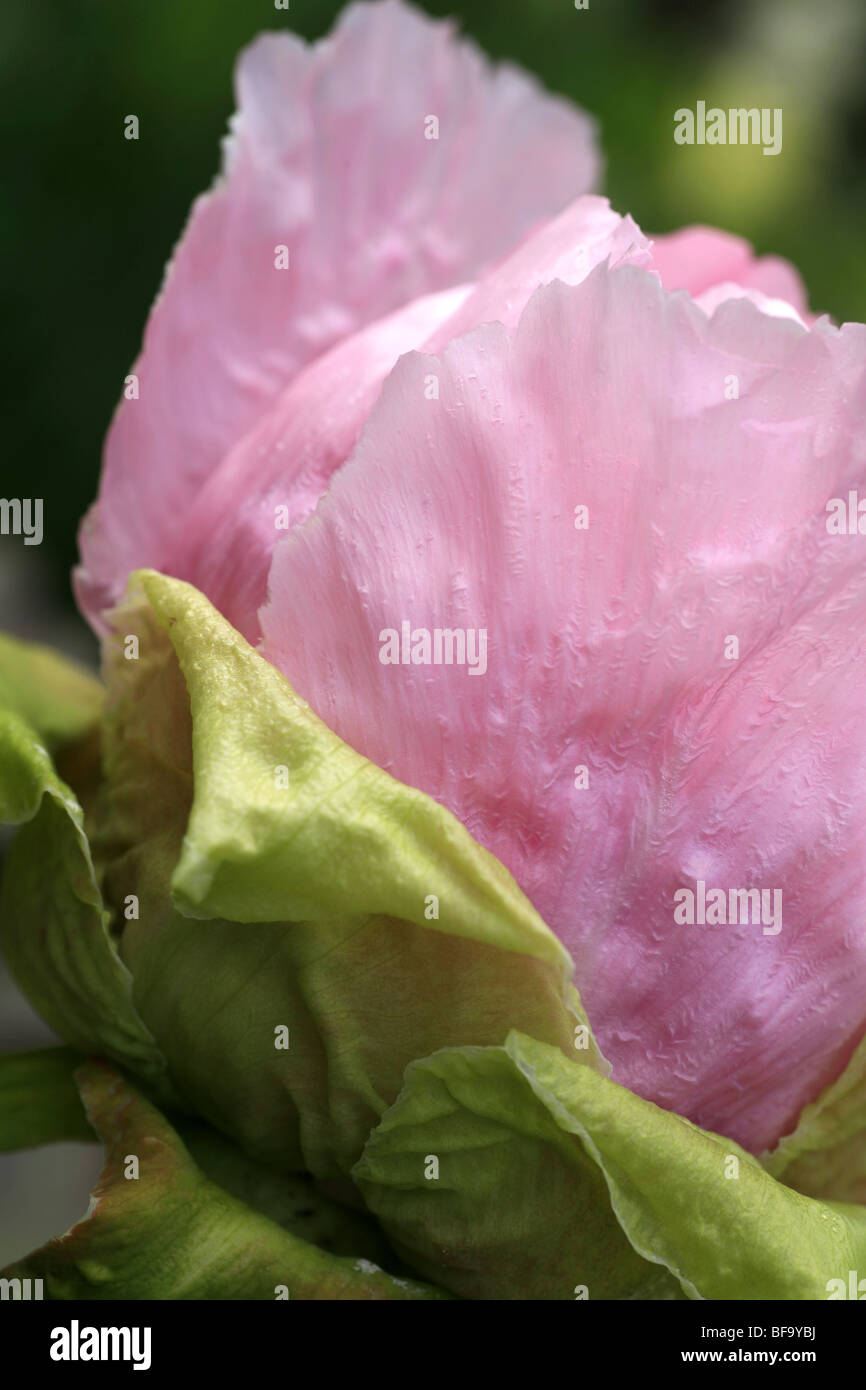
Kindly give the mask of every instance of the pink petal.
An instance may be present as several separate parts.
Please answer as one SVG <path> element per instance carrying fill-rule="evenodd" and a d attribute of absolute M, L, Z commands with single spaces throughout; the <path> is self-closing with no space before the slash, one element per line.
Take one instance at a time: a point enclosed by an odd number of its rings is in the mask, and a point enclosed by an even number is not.
<path fill-rule="evenodd" d="M 651 264 L 650 244 L 630 216 L 621 216 L 612 209 L 607 198 L 584 195 L 526 240 L 496 268 L 482 279 L 453 315 L 433 332 L 425 345 L 425 351 L 439 352 L 453 339 L 486 322 L 501 321 L 509 330 L 514 328 L 531 296 L 538 287 L 558 279 L 568 284 L 579 284 L 598 263 L 607 260 L 613 265 L 634 264 L 647 266 Z"/>
<path fill-rule="evenodd" d="M 391 373 L 356 450 L 309 521 L 276 547 L 262 649 L 333 729 L 372 760 L 442 801 L 504 862 L 575 958 L 577 983 L 616 1080 L 758 1151 L 792 1127 L 800 1110 L 843 1068 L 866 1025 L 866 738 L 866 686 L 858 679 L 866 638 L 866 575 L 858 538 L 827 535 L 825 502 L 866 483 L 866 328 L 808 330 L 736 298 L 707 315 L 640 269 L 599 267 L 579 286 L 552 285 L 533 296 L 512 343 L 502 326 L 485 327 L 451 344 L 439 359 L 409 353 Z M 674 892 L 702 878 L 710 887 L 783 890 L 783 930 L 765 936 L 760 925 L 718 927 L 674 924 Z M 382 665 L 380 632 L 411 627 L 487 629 L 488 670 L 473 677 L 463 665 Z M 440 400 L 425 400 L 425 377 L 439 375 Z M 575 506 L 589 506 L 590 529 L 575 530 Z M 725 660 L 724 643 L 739 637 L 739 661 Z M 578 765 L 589 767 L 589 788 L 573 786 Z"/>
<path fill-rule="evenodd" d="M 750 245 L 744 240 L 731 234 L 701 226 L 694 226 L 654 239 L 652 243 L 653 266 L 667 290 L 686 289 L 694 298 L 723 283 L 732 283 L 744 289 L 757 290 L 770 298 L 787 301 L 804 320 L 808 315 L 808 299 L 800 275 L 790 263 L 777 256 L 756 258 Z"/>
<path fill-rule="evenodd" d="M 258 611 L 267 597 L 267 580 L 273 548 L 288 528 L 309 517 L 333 475 L 351 453 L 385 377 L 401 354 L 426 342 L 432 350 L 487 319 L 498 319 L 513 327 L 536 286 L 558 278 L 578 284 L 600 260 L 646 264 L 649 260 L 648 245 L 634 222 L 613 212 L 605 199 L 584 196 L 526 240 L 473 290 L 446 291 L 419 301 L 351 337 L 315 361 L 292 381 L 261 421 L 231 451 L 209 479 L 186 514 L 184 533 L 163 567 L 197 585 L 250 641 L 259 641 Z M 282 530 L 274 527 L 280 506 Z"/>
<path fill-rule="evenodd" d="M 142 355 L 135 367 L 141 398 L 122 402 L 109 434 L 99 503 L 83 524 L 77 590 L 83 609 L 98 626 L 100 610 L 120 596 L 128 570 L 144 564 L 161 567 L 186 530 L 187 508 L 214 469 L 303 367 L 346 337 L 416 298 L 472 279 L 541 221 L 594 184 L 599 168 L 592 122 L 561 99 L 542 93 L 532 79 L 507 66 L 493 70 L 473 45 L 455 41 L 452 28 L 393 0 L 347 9 L 331 37 L 309 48 L 288 33 L 263 35 L 241 57 L 237 75 L 238 111 L 226 149 L 226 173 L 213 191 L 197 201 L 149 321 Z M 275 270 L 276 247 L 289 247 L 290 270 Z M 424 138 L 429 115 L 439 119 L 439 140 Z"/>
<path fill-rule="evenodd" d="M 205 483 L 187 514 L 187 532 L 167 558 L 166 570 L 195 584 L 252 644 L 260 639 L 258 611 L 267 598 L 267 585 L 273 549 L 287 530 L 306 519 L 314 510 L 331 477 L 350 455 L 384 380 L 400 355 L 424 341 L 438 322 L 449 319 L 470 290 L 462 288 L 423 298 L 344 340 L 297 375 L 254 429 L 239 441 Z"/>
<path fill-rule="evenodd" d="M 696 297 L 695 301 L 706 313 L 711 314 L 722 304 L 731 299 L 747 299 L 763 312 L 773 316 L 791 319 L 805 327 L 804 319 L 792 305 L 783 299 L 772 298 L 755 289 L 747 289 L 729 282 L 723 282 L 705 291 Z"/>

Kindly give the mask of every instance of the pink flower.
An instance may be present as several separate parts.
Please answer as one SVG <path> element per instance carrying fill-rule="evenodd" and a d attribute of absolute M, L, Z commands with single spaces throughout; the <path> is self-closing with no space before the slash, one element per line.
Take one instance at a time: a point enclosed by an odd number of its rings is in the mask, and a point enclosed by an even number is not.
<path fill-rule="evenodd" d="M 293 382 L 314 418 L 292 447 L 314 454 L 314 498 L 348 451 L 385 375 L 402 352 L 420 344 L 461 299 L 461 290 L 539 224 L 596 184 L 600 168 L 591 119 L 510 66 L 494 70 L 472 44 L 455 42 L 451 24 L 434 22 L 395 0 L 348 7 L 332 35 L 309 49 L 289 33 L 262 35 L 240 58 L 237 75 L 238 112 L 226 145 L 224 175 L 212 192 L 197 201 L 149 321 L 142 354 L 135 368 L 140 398 L 123 402 L 108 437 L 100 502 L 83 527 L 78 594 L 91 619 L 120 596 L 129 567 L 148 563 L 168 569 L 196 537 L 189 510 L 246 443 L 250 449 L 280 409 Z M 305 380 L 305 370 L 342 345 L 330 381 Z"/>
<path fill-rule="evenodd" d="M 844 1067 L 866 1028 L 864 701 L 856 677 L 866 631 L 866 578 L 856 538 L 829 534 L 826 502 L 866 484 L 866 327 L 810 320 L 798 275 L 779 259 L 757 260 L 739 239 L 698 227 L 653 242 L 588 190 L 599 170 L 588 121 L 510 70 L 493 74 L 446 30 L 393 3 L 350 9 L 332 38 L 309 53 L 286 36 L 260 39 L 240 65 L 240 108 L 224 183 L 197 206 L 147 330 L 136 399 L 124 402 L 109 435 L 100 500 L 83 528 L 78 597 L 96 626 L 134 568 L 147 565 L 191 581 L 278 667 L 329 726 L 371 760 L 445 804 L 506 866 L 575 959 L 575 979 L 615 1081 L 756 1151 L 771 1147 Z M 485 667 L 404 660 L 403 628 L 486 634 Z M 683 893 L 741 903 L 758 889 L 774 915 L 725 923 L 677 918 Z M 383 660 L 383 633 L 400 634 L 398 668 Z M 288 247 L 289 270 L 274 268 L 278 246 Z M 439 140 L 424 139 L 428 117 L 438 117 Z"/>

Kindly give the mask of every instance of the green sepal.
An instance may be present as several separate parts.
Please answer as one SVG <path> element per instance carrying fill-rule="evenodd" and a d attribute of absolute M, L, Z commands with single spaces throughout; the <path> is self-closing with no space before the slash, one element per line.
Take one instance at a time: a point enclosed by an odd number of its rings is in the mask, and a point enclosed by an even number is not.
<path fill-rule="evenodd" d="M 843 1072 L 815 1102 L 805 1107 L 793 1132 L 782 1139 L 773 1151 L 761 1156 L 767 1171 L 807 1195 L 850 1202 L 866 1203 L 866 1037 L 860 1043 Z"/>
<path fill-rule="evenodd" d="M 67 1141 L 94 1142 L 94 1133 L 83 1109 L 73 1075 L 74 1068 L 84 1061 L 81 1055 L 67 1048 L 49 1048 L 0 1056 L 0 1153 L 34 1148 L 47 1144 Z"/>
<path fill-rule="evenodd" d="M 69 787 L 59 778 L 48 753 L 34 730 L 12 711 L 0 711 L 0 819 L 23 824 L 8 854 L 0 884 L 0 942 L 18 985 L 48 1024 L 73 1048 L 107 1056 L 155 1082 L 166 1070 L 161 1052 L 133 1006 L 131 978 L 116 949 L 97 879 L 80 805 Z"/>
<path fill-rule="evenodd" d="M 98 723 L 105 693 L 99 682 L 82 667 L 44 646 L 23 641 L 6 632 L 0 632 L 0 708 L 14 713 L 52 748 L 72 742 L 82 737 Z"/>
<path fill-rule="evenodd" d="M 379 1228 L 366 1213 L 348 1209 L 320 1191 L 309 1175 L 288 1175 L 253 1161 L 227 1139 L 200 1122 L 177 1115 L 166 1115 L 203 1174 L 231 1195 L 291 1233 L 334 1254 L 349 1254 L 394 1270 L 396 1261 Z M 83 1106 L 74 1074 L 86 1059 L 69 1048 L 52 1048 L 24 1053 L 0 1055 L 0 1153 L 33 1149 L 46 1144 L 74 1141 L 96 1144 L 96 1135 Z"/>
<path fill-rule="evenodd" d="M 344 1183 L 372 1128 L 400 1090 L 405 1064 L 444 1045 L 501 1043 L 515 1025 L 593 1066 L 604 1068 L 570 979 L 569 958 L 500 863 L 485 852 L 444 808 L 370 764 L 332 734 L 275 670 L 188 584 L 146 571 L 134 576 L 126 602 L 110 617 L 114 635 L 106 643 L 105 787 L 94 817 L 95 846 L 105 868 L 104 887 L 118 923 L 125 895 L 137 895 L 139 916 L 122 924 L 121 952 L 133 976 L 135 1004 L 168 1058 L 172 1078 L 189 1106 L 260 1159 Z M 280 1028 L 291 1037 L 285 1049 L 274 1043 Z M 427 911 L 431 894 L 438 898 L 439 916 Z"/>
<path fill-rule="evenodd" d="M 829 1298 L 833 1280 L 848 1281 L 849 1271 L 866 1268 L 866 1207 L 807 1198 L 770 1176 L 756 1159 L 732 1143 L 644 1100 L 589 1068 L 574 1065 L 555 1049 L 514 1032 L 503 1048 L 445 1050 L 407 1067 L 405 1088 L 372 1135 L 353 1175 L 398 1250 L 423 1274 L 435 1267 L 439 1282 L 468 1298 L 569 1298 L 586 1286 L 589 1298 L 666 1297 L 664 1282 L 648 1293 L 644 1278 L 653 1267 L 691 1298 L 734 1300 L 809 1300 Z M 438 1157 L 438 1180 L 425 1176 L 428 1158 Z"/>
<path fill-rule="evenodd" d="M 90 1123 L 106 1145 L 106 1164 L 92 1197 L 88 1214 L 64 1235 L 2 1271 L 4 1279 L 43 1279 L 45 1297 L 53 1299 L 172 1300 L 316 1299 L 399 1300 L 442 1298 L 448 1295 L 414 1280 L 391 1276 L 362 1257 L 334 1255 L 298 1237 L 207 1178 L 166 1118 L 132 1089 L 117 1072 L 101 1063 L 86 1063 L 75 1072 Z"/>

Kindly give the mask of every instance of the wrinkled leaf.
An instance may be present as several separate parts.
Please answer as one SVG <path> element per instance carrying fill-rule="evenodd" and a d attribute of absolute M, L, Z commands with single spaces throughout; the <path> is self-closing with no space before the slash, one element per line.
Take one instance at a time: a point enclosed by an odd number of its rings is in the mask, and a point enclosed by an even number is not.
<path fill-rule="evenodd" d="M 10 1152 L 63 1141 L 94 1142 L 94 1133 L 84 1113 L 72 1070 L 84 1060 L 80 1055 L 67 1048 L 50 1048 L 34 1051 L 0 1056 L 0 1152 Z"/>
<path fill-rule="evenodd" d="M 170 1072 L 185 1102 L 259 1158 L 344 1183 L 372 1128 L 399 1091 L 406 1063 L 443 1045 L 500 1043 L 514 1024 L 601 1067 L 568 974 L 568 958 L 508 875 L 443 808 L 375 768 L 334 737 L 284 681 L 189 584 L 145 572 L 113 618 L 104 671 L 109 694 L 105 728 L 106 786 L 93 829 L 107 897 L 122 928 L 121 953 L 133 976 L 135 1004 L 169 1059 Z M 122 904 L 131 893 L 139 899 L 139 916 L 121 923 Z M 125 656 L 130 634 L 138 638 L 138 658 Z M 425 913 L 426 898 L 438 897 L 439 917 Z"/>
<path fill-rule="evenodd" d="M 15 713 L 0 710 L 0 820 L 25 823 L 14 840 L 0 881 L 0 942 L 17 983 L 41 1016 L 69 1045 L 86 1052 L 96 1051 L 132 1068 L 155 1082 L 165 1069 L 160 1051 L 132 1004 L 130 974 L 120 960 L 110 933 L 79 805 L 71 790 L 58 777 L 49 755 L 32 729 Z"/>
<path fill-rule="evenodd" d="M 0 632 L 0 708 L 15 713 L 52 747 L 72 741 L 87 733 L 99 720 L 104 693 L 99 682 L 84 669 L 49 648 L 20 640 L 7 633 Z"/>
<path fill-rule="evenodd" d="M 63 1236 L 1 1272 L 5 1278 L 43 1278 L 46 1297 L 56 1299 L 275 1299 L 283 1286 L 291 1299 L 426 1299 L 446 1296 L 415 1281 L 391 1277 L 363 1258 L 333 1255 L 303 1240 L 206 1178 L 168 1121 L 108 1066 L 89 1062 L 76 1072 L 89 1119 L 106 1146 L 106 1165 L 92 1198 L 90 1212 Z"/>
<path fill-rule="evenodd" d="M 738 1300 L 826 1300 L 829 1281 L 866 1267 L 866 1207 L 810 1199 L 777 1181 L 738 1146 L 642 1099 L 589 1068 L 577 1066 L 546 1045 L 513 1032 L 504 1048 L 444 1050 L 407 1068 L 405 1090 L 374 1132 L 353 1175 L 394 1242 L 421 1273 L 435 1266 L 441 1283 L 468 1297 L 570 1298 L 574 1287 L 586 1284 L 591 1298 L 664 1296 L 659 1287 L 647 1295 L 640 1283 L 653 1269 L 671 1274 L 690 1298 Z M 425 1177 L 428 1156 L 439 1156 L 439 1180 Z"/>

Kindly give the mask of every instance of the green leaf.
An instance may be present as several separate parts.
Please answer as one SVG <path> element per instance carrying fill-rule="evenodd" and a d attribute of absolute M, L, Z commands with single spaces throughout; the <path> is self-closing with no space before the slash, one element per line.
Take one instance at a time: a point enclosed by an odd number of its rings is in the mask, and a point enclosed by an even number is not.
<path fill-rule="evenodd" d="M 665 1297 L 673 1275 L 688 1297 L 729 1300 L 826 1300 L 830 1279 L 848 1280 L 848 1270 L 866 1268 L 866 1207 L 809 1199 L 770 1176 L 758 1161 L 732 1143 L 640 1098 L 589 1068 L 573 1065 L 556 1050 L 514 1032 L 503 1048 L 445 1050 L 408 1067 L 404 1090 L 371 1137 L 354 1174 L 371 1210 L 378 1215 L 396 1247 L 422 1274 L 434 1267 L 443 1285 L 470 1298 L 572 1298 L 576 1286 L 587 1285 L 590 1298 Z M 439 1157 L 439 1180 L 424 1176 L 429 1157 Z M 648 1293 L 644 1280 L 654 1265 L 662 1282 Z"/>
<path fill-rule="evenodd" d="M 851 1202 L 866 1203 L 866 1037 L 859 1045 L 842 1074 L 814 1103 L 804 1108 L 795 1131 L 783 1138 L 772 1152 L 761 1157 L 765 1167 L 775 1176 L 783 1178 L 786 1184 L 808 1195 Z"/>
<path fill-rule="evenodd" d="M 344 1184 L 372 1126 L 398 1094 L 407 1062 L 445 1045 L 501 1043 L 513 1025 L 601 1067 L 570 978 L 569 958 L 508 875 L 441 806 L 369 764 L 330 732 L 276 671 L 190 585 L 147 572 L 136 577 L 127 601 L 114 616 L 106 658 L 105 786 L 95 825 L 105 891 L 119 921 L 125 894 L 139 897 L 140 917 L 122 923 L 121 953 L 133 976 L 135 1004 L 167 1056 L 172 1077 L 187 1104 L 258 1157 Z M 125 659 L 124 638 L 138 636 L 139 660 Z M 424 912 L 430 894 L 439 897 L 439 919 Z"/>
<path fill-rule="evenodd" d="M 159 621 L 166 627 L 190 692 L 196 794 L 173 883 L 177 903 L 190 915 L 243 921 L 319 921 L 343 915 L 389 914 L 422 927 L 470 938 L 547 962 L 570 980 L 571 960 L 498 860 L 481 848 L 447 810 L 422 793 L 397 782 L 330 732 L 276 669 L 256 653 L 194 587 L 149 571 L 137 575 Z M 437 888 L 441 917 L 431 921 L 425 914 L 426 899 Z M 288 786 L 280 784 L 279 768 L 286 768 Z"/>
<path fill-rule="evenodd" d="M 350 1209 L 322 1193 L 308 1174 L 289 1174 L 267 1167 L 243 1154 L 238 1147 L 204 1124 L 183 1118 L 171 1118 L 188 1151 L 204 1175 L 247 1207 L 269 1218 L 282 1228 L 327 1252 L 361 1258 L 395 1273 L 395 1258 L 378 1226 L 365 1211 Z M 404 1272 L 401 1264 L 396 1273 Z"/>
<path fill-rule="evenodd" d="M 681 1298 L 677 1282 L 636 1253 L 613 1212 L 605 1179 L 592 1155 L 560 1126 L 559 1120 L 537 1096 L 505 1047 L 446 1049 L 407 1067 L 404 1089 L 371 1136 L 353 1174 L 369 1207 L 380 1219 L 395 1248 L 413 1268 L 468 1299 L 547 1300 L 653 1298 Z M 567 1062 L 554 1050 L 564 1069 L 581 1073 L 590 1069 Z"/>
<path fill-rule="evenodd" d="M 37 734 L 15 713 L 0 710 L 0 820 L 25 823 L 10 849 L 0 884 L 0 942 L 17 983 L 46 1022 L 73 1048 L 103 1053 L 155 1081 L 164 1072 L 164 1060 L 132 1003 L 130 974 L 121 961 L 111 937 L 78 802 L 69 787 L 62 782 Z"/>
<path fill-rule="evenodd" d="M 65 1235 L 1 1272 L 5 1278 L 43 1278 L 46 1296 L 53 1299 L 182 1300 L 274 1299 L 283 1285 L 291 1299 L 434 1299 L 448 1296 L 413 1280 L 392 1277 L 363 1259 L 333 1255 L 304 1241 L 207 1179 L 165 1117 L 127 1085 L 118 1073 L 100 1063 L 90 1063 L 76 1072 L 90 1122 L 106 1144 L 106 1166 L 92 1197 L 90 1212 Z M 131 1159 L 137 1160 L 138 1172 L 135 1177 Z"/>
<path fill-rule="evenodd" d="M 94 1134 L 84 1112 L 72 1072 L 83 1060 L 80 1055 L 67 1048 L 53 1048 L 0 1056 L 0 1152 L 9 1152 L 64 1141 L 94 1142 Z"/>
<path fill-rule="evenodd" d="M 319 1191 L 309 1175 L 286 1175 L 249 1159 L 237 1146 L 203 1124 L 184 1116 L 167 1116 L 203 1174 L 242 1203 L 299 1237 L 335 1254 L 351 1254 L 394 1270 L 395 1259 L 378 1227 L 366 1213 L 347 1209 Z M 86 1059 L 70 1049 L 56 1048 L 24 1053 L 0 1055 L 0 1152 L 31 1149 L 53 1142 L 73 1141 L 95 1143 L 97 1137 L 84 1109 L 74 1074 Z"/>
<path fill-rule="evenodd" d="M 73 741 L 94 727 L 100 716 L 104 694 L 100 683 L 84 669 L 46 647 L 22 641 L 6 633 L 0 632 L 0 708 L 16 714 L 52 747 Z"/>

